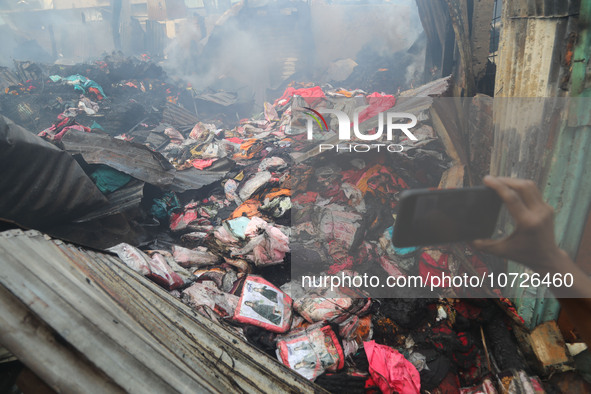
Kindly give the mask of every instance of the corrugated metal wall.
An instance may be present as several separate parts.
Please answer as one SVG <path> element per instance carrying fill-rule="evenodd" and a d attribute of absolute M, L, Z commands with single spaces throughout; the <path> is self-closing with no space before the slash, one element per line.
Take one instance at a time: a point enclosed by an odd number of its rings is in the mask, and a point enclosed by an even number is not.
<path fill-rule="evenodd" d="M 563 111 L 561 105 L 554 105 L 549 97 L 584 96 L 584 81 L 577 81 L 575 77 L 578 62 L 586 69 L 590 55 L 588 38 L 591 22 L 589 18 L 590 0 L 520 0 L 504 2 L 495 93 L 496 100 L 494 112 L 495 140 L 491 163 L 491 174 L 534 179 L 543 191 L 545 199 L 556 209 L 556 233 L 559 244 L 574 260 L 591 202 L 591 183 L 584 173 L 591 170 L 591 156 L 589 152 L 588 101 L 581 99 L 574 100 Z M 520 313 L 530 326 L 556 318 L 560 309 L 557 301 L 551 298 L 516 298 L 516 303 Z M 548 293 L 546 288 L 538 288 L 522 293 L 539 296 Z M 500 224 L 507 234 L 511 231 L 510 221 L 505 216 Z M 516 264 L 509 264 L 509 272 L 521 272 L 523 268 Z M 539 99 L 517 100 L 516 98 L 536 98 L 547 97 L 543 103 Z M 544 110 L 527 111 L 533 105 Z"/>

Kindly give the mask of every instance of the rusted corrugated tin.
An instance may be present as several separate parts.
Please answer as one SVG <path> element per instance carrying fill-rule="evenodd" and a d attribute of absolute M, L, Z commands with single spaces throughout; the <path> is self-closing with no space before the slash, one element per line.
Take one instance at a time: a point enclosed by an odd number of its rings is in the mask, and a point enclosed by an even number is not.
<path fill-rule="evenodd" d="M 510 1 L 505 1 L 503 5 L 507 7 L 507 16 L 510 18 L 538 18 L 542 17 L 551 18 L 559 18 L 571 16 L 579 13 L 580 1 L 578 0 L 512 0 Z"/>
<path fill-rule="evenodd" d="M 36 231 L 15 230 L 0 233 L 0 297 L 0 345 L 7 348 L 57 392 L 111 393 L 126 392 L 134 393 L 205 392 L 234 393 L 285 393 L 290 392 L 311 393 L 325 391 L 246 343 L 234 333 L 200 315 L 153 283 L 128 268 L 117 258 L 51 239 Z"/>
<path fill-rule="evenodd" d="M 495 98 L 533 98 L 565 96 L 566 92 L 561 88 L 561 83 L 569 71 L 568 66 L 562 62 L 566 49 L 569 35 L 574 28 L 574 18 L 567 15 L 578 13 L 578 0 L 547 0 L 543 1 L 525 0 L 503 2 L 502 22 L 503 28 L 499 45 L 495 90 Z M 530 101 L 523 101 L 518 106 L 516 100 L 496 100 L 494 118 L 496 128 L 495 137 L 495 146 L 491 163 L 491 172 L 496 174 L 522 177 L 535 180 L 539 185 L 548 172 L 549 156 L 542 153 L 552 149 L 556 136 L 549 133 L 551 122 L 558 122 L 560 115 L 549 112 L 535 114 L 527 110 L 528 105 L 542 105 L 541 100 L 537 104 L 534 98 Z M 554 16 L 551 18 L 538 18 L 538 16 Z M 524 118 L 524 114 L 529 114 L 530 118 Z"/>
<path fill-rule="evenodd" d="M 569 70 L 562 68 L 562 59 L 566 48 L 567 28 L 572 20 L 571 16 L 578 13 L 578 0 L 560 0 L 544 1 L 545 6 L 541 8 L 537 5 L 540 1 L 529 0 L 503 1 L 502 30 L 499 46 L 495 90 L 495 97 L 553 97 L 562 95 L 560 87 L 561 76 Z M 551 8 L 558 13 L 550 13 Z M 539 18 L 544 15 L 548 18 Z"/>
<path fill-rule="evenodd" d="M 217 170 L 215 169 L 199 170 L 195 168 L 190 168 L 186 170 L 176 172 L 174 182 L 171 186 L 171 190 L 178 192 L 183 192 L 189 190 L 193 190 L 210 185 L 223 179 L 228 172 L 228 170 L 222 170 L 224 169 Z M 220 159 L 219 161 L 228 162 L 224 159 Z"/>

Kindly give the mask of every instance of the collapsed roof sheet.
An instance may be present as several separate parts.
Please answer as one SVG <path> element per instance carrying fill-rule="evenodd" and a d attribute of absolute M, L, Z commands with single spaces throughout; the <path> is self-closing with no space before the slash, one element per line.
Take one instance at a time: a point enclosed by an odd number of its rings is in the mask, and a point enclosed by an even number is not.
<path fill-rule="evenodd" d="M 190 169 L 182 171 L 177 171 L 162 154 L 152 151 L 148 147 L 128 141 L 121 140 L 105 135 L 81 132 L 73 130 L 65 135 L 61 140 L 66 151 L 74 155 L 79 153 L 88 164 L 104 164 L 144 182 L 163 188 L 167 188 L 181 192 L 188 190 L 196 190 L 220 180 L 226 175 L 227 170 L 217 168 L 224 167 L 221 163 L 210 170 L 202 171 L 195 169 Z M 224 159 L 223 164 L 228 162 Z"/>
<path fill-rule="evenodd" d="M 0 164 L 3 169 L 3 175 L 0 179 L 0 188 L 2 195 L 0 202 L 0 211 L 3 219 L 13 221 L 23 226 L 39 228 L 46 228 L 54 224 L 54 222 L 77 218 L 105 204 L 107 200 L 70 154 L 61 150 L 0 115 Z"/>
<path fill-rule="evenodd" d="M 154 152 L 145 146 L 126 141 L 113 138 L 111 136 L 77 131 L 71 131 L 62 138 L 62 142 L 66 151 L 72 154 L 80 154 L 88 164 L 104 164 L 132 176 L 137 179 L 161 187 L 168 187 L 172 182 L 175 175 L 174 167 L 160 153 Z"/>
<path fill-rule="evenodd" d="M 12 230 L 0 234 L 0 265 L 2 269 L 0 280 L 0 315 L 4 318 L 0 330 L 0 342 L 46 382 L 60 392 L 275 392 L 297 392 L 308 393 L 324 391 L 245 343 L 236 335 L 198 314 L 157 286 L 128 268 L 117 258 L 53 240 L 36 231 Z M 71 380 L 65 376 L 77 376 Z"/>

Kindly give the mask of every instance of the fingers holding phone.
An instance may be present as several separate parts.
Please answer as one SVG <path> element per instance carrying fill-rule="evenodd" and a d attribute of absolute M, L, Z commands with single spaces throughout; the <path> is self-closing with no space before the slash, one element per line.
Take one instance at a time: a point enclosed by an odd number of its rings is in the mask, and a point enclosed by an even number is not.
<path fill-rule="evenodd" d="M 551 267 L 556 258 L 560 254 L 560 250 L 556 244 L 554 233 L 554 211 L 552 207 L 545 203 L 539 190 L 533 181 L 528 180 L 509 178 L 486 176 L 484 180 L 485 185 L 496 191 L 507 207 L 515 222 L 515 231 L 507 237 L 499 240 L 483 239 L 474 241 L 473 245 L 476 249 L 525 264 L 535 269 L 541 268 L 546 269 Z"/>

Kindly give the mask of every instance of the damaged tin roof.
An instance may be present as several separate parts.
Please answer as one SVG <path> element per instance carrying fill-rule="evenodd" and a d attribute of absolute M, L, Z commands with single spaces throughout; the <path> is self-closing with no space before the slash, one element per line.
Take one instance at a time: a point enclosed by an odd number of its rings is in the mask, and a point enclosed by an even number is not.
<path fill-rule="evenodd" d="M 0 263 L 4 267 L 0 279 L 0 313 L 3 317 L 0 333 L 1 342 L 23 362 L 52 387 L 61 392 L 253 392 L 325 392 L 323 390 L 247 344 L 239 337 L 195 312 L 153 283 L 130 270 L 116 257 L 88 250 L 50 238 L 37 231 L 12 230 L 0 233 Z"/>

